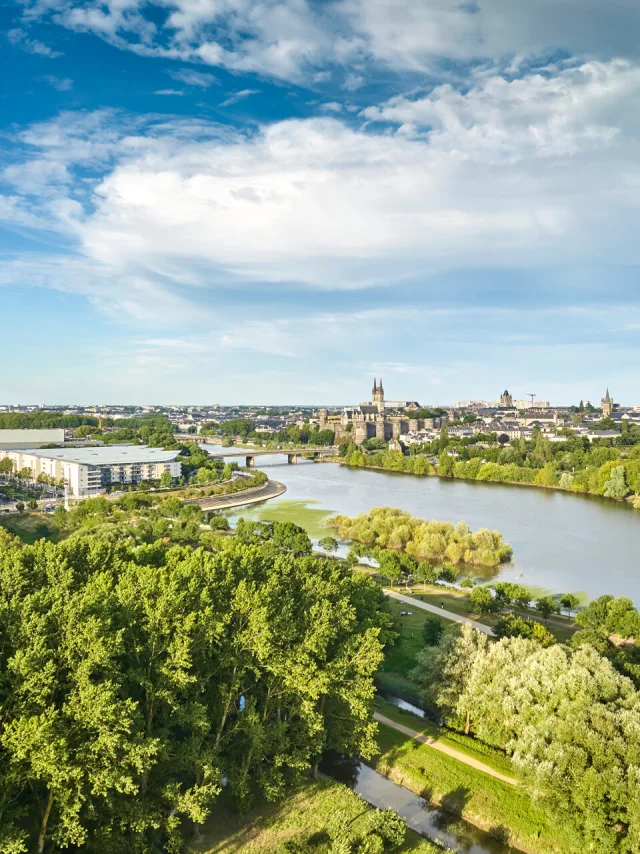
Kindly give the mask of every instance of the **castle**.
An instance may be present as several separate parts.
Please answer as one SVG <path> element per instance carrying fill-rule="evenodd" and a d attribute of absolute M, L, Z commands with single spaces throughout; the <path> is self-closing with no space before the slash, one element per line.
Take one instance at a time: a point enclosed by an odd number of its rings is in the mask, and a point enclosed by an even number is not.
<path fill-rule="evenodd" d="M 341 414 L 329 414 L 328 409 L 320 409 L 318 415 L 320 429 L 329 429 L 333 431 L 337 442 L 350 441 L 360 444 L 367 439 L 378 438 L 388 442 L 408 432 L 440 427 L 441 419 L 423 418 L 411 418 L 407 412 L 397 411 L 395 404 L 385 407 L 384 389 L 381 378 L 379 384 L 375 378 L 370 401 L 361 403 L 352 408 L 345 408 Z M 390 410 L 388 415 L 386 409 Z"/>

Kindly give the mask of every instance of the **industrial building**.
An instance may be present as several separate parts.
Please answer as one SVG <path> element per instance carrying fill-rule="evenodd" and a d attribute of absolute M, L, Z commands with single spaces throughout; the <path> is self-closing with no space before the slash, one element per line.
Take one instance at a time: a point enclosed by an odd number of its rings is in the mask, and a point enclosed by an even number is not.
<path fill-rule="evenodd" d="M 177 458 L 179 451 L 170 451 L 142 446 L 115 445 L 98 447 L 52 449 L 0 450 L 0 458 L 9 457 L 14 461 L 16 470 L 30 469 L 35 480 L 41 474 L 66 482 L 70 496 L 77 497 L 95 496 L 105 491 L 108 486 L 158 480 L 165 471 L 169 471 L 173 478 L 179 478 L 181 474 L 181 465 Z"/>

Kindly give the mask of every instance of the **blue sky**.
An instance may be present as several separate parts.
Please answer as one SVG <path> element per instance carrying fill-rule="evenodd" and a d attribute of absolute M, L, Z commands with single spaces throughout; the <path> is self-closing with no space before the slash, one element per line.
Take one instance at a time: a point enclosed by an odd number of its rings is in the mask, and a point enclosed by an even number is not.
<path fill-rule="evenodd" d="M 600 398 L 606 386 L 624 404 L 640 404 L 639 342 L 640 182 L 640 4 L 631 0 L 482 0 L 456 3 L 451 0 L 102 0 L 26 0 L 1 7 L 0 299 L 3 349 L 12 366 L 0 376 L 0 402 L 349 403 L 366 397 L 373 375 L 383 375 L 387 396 L 432 403 L 495 397 L 506 387 L 520 399 L 530 392 L 559 404 Z"/>

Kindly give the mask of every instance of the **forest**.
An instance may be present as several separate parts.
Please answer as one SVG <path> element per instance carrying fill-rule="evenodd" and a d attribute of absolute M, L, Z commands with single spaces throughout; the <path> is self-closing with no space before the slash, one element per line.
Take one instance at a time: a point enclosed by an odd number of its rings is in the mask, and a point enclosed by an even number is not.
<path fill-rule="evenodd" d="M 199 831 L 222 792 L 245 811 L 256 797 L 277 801 L 309 774 L 324 750 L 368 757 L 375 751 L 375 725 L 372 720 L 373 677 L 392 634 L 380 587 L 342 563 L 298 554 L 288 526 L 278 531 L 247 527 L 238 538 L 220 534 L 214 550 L 173 542 L 171 534 L 153 541 L 152 532 L 101 513 L 87 502 L 88 509 L 70 518 L 66 540 L 56 544 L 42 540 L 29 547 L 0 529 L 0 850 L 8 854 L 69 848 L 100 852 L 180 852 Z"/>

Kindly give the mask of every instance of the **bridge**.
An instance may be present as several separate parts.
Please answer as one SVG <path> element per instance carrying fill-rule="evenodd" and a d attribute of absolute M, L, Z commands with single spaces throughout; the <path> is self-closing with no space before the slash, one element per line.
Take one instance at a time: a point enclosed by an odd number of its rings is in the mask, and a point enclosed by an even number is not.
<path fill-rule="evenodd" d="M 284 449 L 247 451 L 233 451 L 229 453 L 212 453 L 211 457 L 215 459 L 222 459 L 245 458 L 245 465 L 248 467 L 255 467 L 255 457 L 270 456 L 281 456 L 286 455 L 289 464 L 297 463 L 298 457 L 309 458 L 316 460 L 322 456 L 334 456 L 337 452 L 337 447 L 325 447 L 321 448 L 316 448 L 289 450 Z"/>

